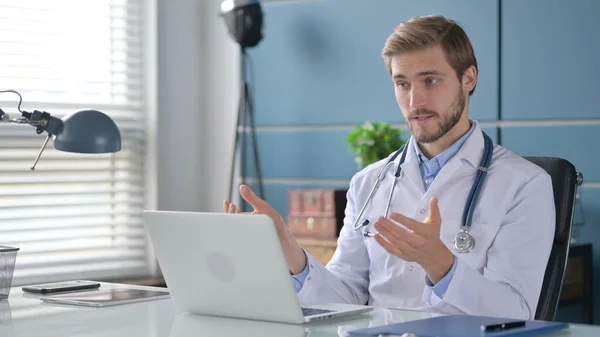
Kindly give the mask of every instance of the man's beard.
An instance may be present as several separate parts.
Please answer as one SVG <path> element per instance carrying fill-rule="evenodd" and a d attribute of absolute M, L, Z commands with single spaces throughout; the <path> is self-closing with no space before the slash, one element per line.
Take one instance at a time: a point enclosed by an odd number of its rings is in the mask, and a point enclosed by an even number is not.
<path fill-rule="evenodd" d="M 447 133 L 459 122 L 465 107 L 465 100 L 462 87 L 460 87 L 459 91 L 454 101 L 446 110 L 442 118 L 440 127 L 432 133 L 428 134 L 427 133 L 415 134 L 410 123 L 408 125 L 415 139 L 419 143 L 429 143 L 437 141 Z M 411 118 L 422 115 L 442 116 L 440 114 L 434 111 L 425 109 L 418 109 L 411 114 Z"/>

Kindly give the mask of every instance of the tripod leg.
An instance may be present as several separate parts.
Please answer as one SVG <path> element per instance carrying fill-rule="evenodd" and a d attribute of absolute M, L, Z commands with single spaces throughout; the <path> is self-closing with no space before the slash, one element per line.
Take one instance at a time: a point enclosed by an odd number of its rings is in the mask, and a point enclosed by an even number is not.
<path fill-rule="evenodd" d="M 241 90 L 241 98 L 242 106 L 239 110 L 242 112 L 241 119 L 241 134 L 240 159 L 240 170 L 241 184 L 245 184 L 246 176 L 246 115 L 247 107 L 245 93 L 245 82 L 243 82 Z M 246 212 L 246 201 L 242 199 L 240 201 L 240 207 L 242 212 Z"/>
<path fill-rule="evenodd" d="M 234 142 L 233 146 L 231 166 L 230 177 L 229 192 L 227 200 L 231 202 L 233 194 L 233 186 L 235 178 L 235 169 L 237 154 L 239 138 L 239 127 L 241 124 L 244 104 L 243 97 L 240 98 L 237 115 L 237 119 L 234 132 Z M 243 91 L 243 84 L 241 88 Z"/>
<path fill-rule="evenodd" d="M 263 199 L 265 198 L 264 193 L 262 181 L 262 177 L 259 158 L 258 151 L 258 147 L 255 126 L 254 117 L 254 113 L 253 104 L 249 90 L 247 85 L 245 85 L 245 95 L 247 98 L 247 103 L 249 110 L 249 114 L 248 118 L 250 122 L 250 127 L 252 135 L 253 150 L 255 170 L 256 170 L 259 192 L 259 196 Z"/>
<path fill-rule="evenodd" d="M 247 57 L 245 49 L 242 46 L 240 63 L 241 77 L 240 100 L 240 106 L 241 120 L 240 120 L 242 129 L 241 132 L 240 161 L 240 169 L 241 183 L 245 185 L 246 175 L 246 129 L 247 121 L 246 116 L 248 108 L 247 103 L 248 97 L 246 96 L 247 90 L 246 91 L 247 83 L 247 74 L 246 65 Z M 247 205 L 246 201 L 242 199 L 240 202 L 240 207 L 242 212 L 246 212 Z"/>

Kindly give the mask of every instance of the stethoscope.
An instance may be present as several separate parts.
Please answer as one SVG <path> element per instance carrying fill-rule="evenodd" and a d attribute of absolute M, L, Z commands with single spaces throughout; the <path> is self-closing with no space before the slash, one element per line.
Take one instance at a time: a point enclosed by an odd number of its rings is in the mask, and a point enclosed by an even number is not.
<path fill-rule="evenodd" d="M 471 189 L 463 212 L 462 223 L 459 233 L 455 234 L 454 247 L 459 253 L 468 253 L 475 247 L 475 239 L 470 235 L 471 224 L 476 202 L 477 202 L 482 186 L 490 165 L 493 151 L 493 144 L 490 137 L 482 131 L 484 138 L 484 153 L 480 164 L 477 170 L 477 174 L 473 185 Z M 398 156 L 402 154 L 395 173 L 394 174 L 394 180 L 390 190 L 385 211 L 385 217 L 388 217 L 394 190 L 402 170 L 401 166 L 404 162 L 410 141 L 394 153 L 384 166 L 377 177 L 376 181 L 359 213 L 357 218 L 354 223 L 354 229 L 357 230 L 368 225 L 370 220 L 365 219 L 359 225 L 359 222 L 367 206 L 378 187 L 389 167 Z M 363 234 L 366 238 L 376 235 L 364 229 Z"/>

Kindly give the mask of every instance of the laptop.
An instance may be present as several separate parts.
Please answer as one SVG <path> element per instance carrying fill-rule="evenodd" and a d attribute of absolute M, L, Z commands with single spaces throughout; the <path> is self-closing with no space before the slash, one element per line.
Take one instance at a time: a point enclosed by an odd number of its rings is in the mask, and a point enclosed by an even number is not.
<path fill-rule="evenodd" d="M 290 273 L 272 220 L 267 215 L 163 211 L 147 211 L 143 211 L 143 218 L 159 264 L 175 305 L 179 311 L 197 314 L 301 324 L 307 322 L 345 315 L 358 314 L 370 311 L 372 307 L 337 303 L 326 303 L 303 305 L 298 300 Z"/>
<path fill-rule="evenodd" d="M 311 333 L 309 324 L 302 325 L 298 324 L 288 324 L 284 323 L 223 317 L 196 315 L 188 313 L 179 313 L 175 318 L 171 326 L 169 337 L 191 337 L 195 331 L 198 336 L 239 337 L 264 337 L 268 336 L 289 337 L 308 337 Z"/>

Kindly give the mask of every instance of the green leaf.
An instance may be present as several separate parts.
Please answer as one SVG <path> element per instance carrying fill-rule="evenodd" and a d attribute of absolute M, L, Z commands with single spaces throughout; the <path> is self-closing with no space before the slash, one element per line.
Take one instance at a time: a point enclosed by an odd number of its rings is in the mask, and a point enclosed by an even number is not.
<path fill-rule="evenodd" d="M 403 139 L 404 131 L 385 122 L 375 122 L 367 121 L 361 125 L 355 125 L 346 137 L 346 141 L 351 152 L 355 156 L 355 160 L 359 168 L 363 168 L 377 161 L 385 158 L 390 154 L 398 149 L 406 143 Z"/>

